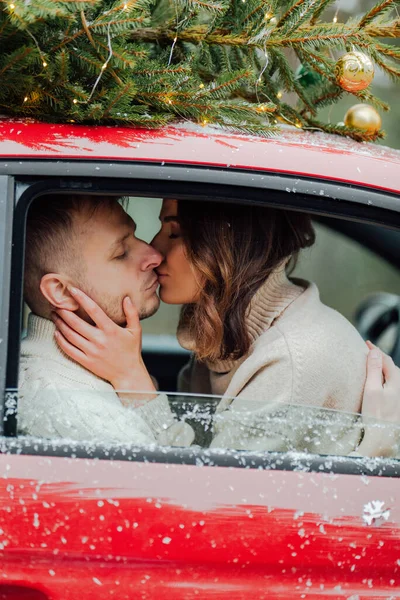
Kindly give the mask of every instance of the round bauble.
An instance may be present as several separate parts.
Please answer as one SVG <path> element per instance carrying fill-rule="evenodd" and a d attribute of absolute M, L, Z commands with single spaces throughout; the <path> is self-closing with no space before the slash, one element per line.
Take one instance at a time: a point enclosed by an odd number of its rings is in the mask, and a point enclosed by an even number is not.
<path fill-rule="evenodd" d="M 382 125 L 381 117 L 377 111 L 372 106 L 365 104 L 358 104 L 351 107 L 347 112 L 344 119 L 344 122 L 347 127 L 353 127 L 369 133 L 375 133 L 379 131 Z"/>
<path fill-rule="evenodd" d="M 370 58 L 364 53 L 357 51 L 351 51 L 338 59 L 335 69 L 336 82 L 345 90 L 351 92 L 364 90 L 369 86 L 373 79 L 374 75 L 374 65 Z"/>

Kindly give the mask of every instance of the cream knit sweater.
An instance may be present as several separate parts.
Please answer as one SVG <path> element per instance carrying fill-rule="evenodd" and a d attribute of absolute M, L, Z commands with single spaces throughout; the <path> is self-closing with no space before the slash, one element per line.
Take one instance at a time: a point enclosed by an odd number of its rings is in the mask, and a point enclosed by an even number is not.
<path fill-rule="evenodd" d="M 155 443 L 163 445 L 190 445 L 194 437 L 192 429 L 185 423 L 175 421 L 170 410 L 167 398 L 163 393 L 139 408 L 124 407 L 114 389 L 110 384 L 94 375 L 72 360 L 60 350 L 54 339 L 55 325 L 48 320 L 30 313 L 27 336 L 23 341 L 21 349 L 18 418 L 19 433 L 43 438 L 65 438 L 77 441 L 90 441 L 110 443 L 123 442 L 141 445 Z"/>
<path fill-rule="evenodd" d="M 280 268 L 271 275 L 252 300 L 247 318 L 247 324 L 252 343 L 247 355 L 236 361 L 220 361 L 212 363 L 199 363 L 193 358 L 181 373 L 179 383 L 180 391 L 222 396 L 214 418 L 214 435 L 211 447 L 280 451 L 293 450 L 324 454 L 350 454 L 360 441 L 361 424 L 356 414 L 360 411 L 366 372 L 367 348 L 357 331 L 342 315 L 321 303 L 317 287 L 304 281 L 291 282 L 286 276 L 284 268 Z M 178 331 L 178 339 L 183 347 L 196 350 L 186 331 Z"/>

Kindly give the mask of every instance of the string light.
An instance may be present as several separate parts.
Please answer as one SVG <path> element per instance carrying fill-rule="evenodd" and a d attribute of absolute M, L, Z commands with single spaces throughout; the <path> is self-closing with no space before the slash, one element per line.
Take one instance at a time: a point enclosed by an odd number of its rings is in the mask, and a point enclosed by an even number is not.
<path fill-rule="evenodd" d="M 27 102 L 28 101 L 28 97 L 27 96 L 24 98 L 24 102 Z"/>
<path fill-rule="evenodd" d="M 302 128 L 302 123 L 299 121 L 298 120 L 295 124 L 296 127 L 298 128 Z"/>
<path fill-rule="evenodd" d="M 9 6 L 10 10 L 14 10 L 15 9 L 15 5 L 13 3 L 9 4 Z"/>
<path fill-rule="evenodd" d="M 44 60 L 42 64 L 45 69 L 48 65 L 49 64 L 45 61 Z"/>
<path fill-rule="evenodd" d="M 75 104 L 79 103 L 78 102 L 78 101 L 75 97 L 73 100 L 74 105 Z"/>
<path fill-rule="evenodd" d="M 199 86 L 200 89 L 203 89 L 205 87 L 204 84 L 205 83 L 201 83 Z"/>
<path fill-rule="evenodd" d="M 123 6 L 123 9 L 121 10 L 127 10 L 128 6 L 128 4 L 126 1 Z"/>
<path fill-rule="evenodd" d="M 269 62 L 269 57 L 264 47 L 265 63 L 261 71 L 257 80 L 257 84 L 261 83 L 262 79 L 262 77 L 268 66 Z"/>
<path fill-rule="evenodd" d="M 90 101 L 102 77 L 103 73 L 107 67 L 109 62 L 113 56 L 113 52 L 111 38 L 110 30 L 111 22 L 109 22 L 107 28 L 107 42 L 109 53 L 109 54 L 106 61 L 102 66 L 99 74 L 93 86 L 90 94 L 86 101 L 86 103 Z"/>
<path fill-rule="evenodd" d="M 278 99 L 282 98 L 283 94 L 284 93 L 280 90 L 281 91 L 278 91 L 276 95 Z"/>
<path fill-rule="evenodd" d="M 335 13 L 334 17 L 333 18 L 333 23 L 337 23 L 338 22 L 338 18 L 339 8 L 338 8 Z"/>
<path fill-rule="evenodd" d="M 273 13 L 269 12 L 267 12 L 264 17 L 264 18 L 267 22 L 269 20 L 273 17 Z"/>
<path fill-rule="evenodd" d="M 173 45 L 172 43 L 170 54 L 168 64 L 168 68 L 170 65 L 172 60 L 172 56 L 173 54 L 174 48 L 178 38 L 176 35 L 173 41 Z"/>

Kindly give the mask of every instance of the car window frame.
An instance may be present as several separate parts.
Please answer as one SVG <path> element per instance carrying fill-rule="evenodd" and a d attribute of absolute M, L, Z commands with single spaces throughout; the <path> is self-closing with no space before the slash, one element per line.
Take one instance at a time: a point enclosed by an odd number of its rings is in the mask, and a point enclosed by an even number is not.
<path fill-rule="evenodd" d="M 377 224 L 400 231 L 400 204 L 396 194 L 327 181 L 274 174 L 240 173 L 223 170 L 170 166 L 122 164 L 112 171 L 112 178 L 93 172 L 99 163 L 57 163 L 56 174 L 46 162 L 46 173 L 52 172 L 52 176 L 41 175 L 42 166 L 36 169 L 30 160 L 26 165 L 25 175 L 21 176 L 21 162 L 15 170 L 14 191 L 16 197 L 13 225 L 9 323 L 7 373 L 5 398 L 17 391 L 22 309 L 22 291 L 25 219 L 29 204 L 42 193 L 65 193 L 116 194 L 146 197 L 169 197 L 208 201 L 219 200 L 230 202 L 251 203 L 303 211 L 322 217 L 333 217 L 366 223 Z M 16 437 L 17 421 L 14 413 L 5 423 L 2 445 L 7 452 L 107 459 L 189 464 L 200 464 L 205 457 L 205 464 L 220 466 L 250 466 L 254 468 L 275 468 L 291 470 L 300 468 L 320 472 L 326 468 L 326 456 L 293 456 L 289 453 L 261 453 L 227 450 L 223 451 L 174 448 L 138 448 L 133 445 L 113 447 L 105 444 L 71 444 L 61 440 L 26 440 Z M 371 474 L 371 469 L 378 474 L 390 476 L 400 476 L 400 462 L 383 459 L 370 459 L 329 456 L 329 471 Z M 26 174 L 29 169 L 36 172 L 36 177 Z M 86 175 L 75 175 L 76 168 Z M 292 193 L 292 185 L 296 185 L 297 193 Z M 198 180 L 194 193 L 193 188 L 194 180 Z"/>
<path fill-rule="evenodd" d="M 14 195 L 13 178 L 7 175 L 0 175 L 0 281 L 2 282 L 0 294 L 0 314 L 2 317 L 0 320 L 0 383 L 1 397 L 4 397 L 4 403 L 0 403 L 0 436 L 3 432 L 4 414 L 5 410 L 13 411 L 15 395 L 15 391 L 9 390 L 5 396 L 6 380 L 7 358 L 8 336 L 8 319 L 4 318 L 9 312 L 10 290 L 11 257 L 12 241 L 12 227 Z"/>

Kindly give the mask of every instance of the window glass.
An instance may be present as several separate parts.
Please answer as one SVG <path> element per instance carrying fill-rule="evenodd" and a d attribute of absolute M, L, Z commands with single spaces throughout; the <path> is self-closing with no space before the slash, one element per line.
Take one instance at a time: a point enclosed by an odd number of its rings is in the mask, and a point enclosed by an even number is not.
<path fill-rule="evenodd" d="M 150 446 L 155 443 L 162 446 L 195 447 L 205 449 L 286 452 L 302 452 L 314 454 L 350 455 L 361 439 L 366 425 L 376 434 L 399 439 L 400 425 L 381 420 L 364 418 L 362 423 L 359 415 L 342 411 L 296 404 L 272 404 L 262 414 L 258 399 L 247 397 L 245 409 L 239 398 L 230 398 L 229 410 L 221 410 L 221 406 L 226 406 L 226 398 L 209 395 L 173 393 L 165 394 L 160 392 L 145 399 L 143 393 L 125 391 L 117 393 L 105 390 L 76 389 L 59 385 L 56 390 L 36 389 L 33 396 L 25 393 L 19 401 L 20 419 L 19 430 L 21 436 L 46 439 L 66 439 L 85 443 L 114 444 L 131 444 L 135 446 Z M 146 405 L 154 401 L 169 406 L 170 413 L 163 411 L 164 422 L 160 420 L 156 427 L 150 420 Z M 71 408 L 68 420 L 62 408 L 65 404 Z"/>

